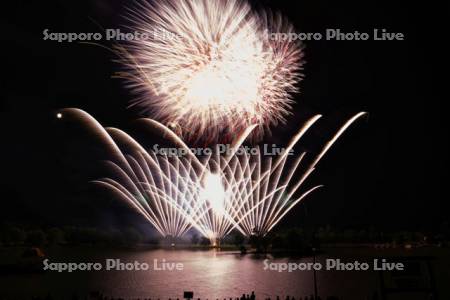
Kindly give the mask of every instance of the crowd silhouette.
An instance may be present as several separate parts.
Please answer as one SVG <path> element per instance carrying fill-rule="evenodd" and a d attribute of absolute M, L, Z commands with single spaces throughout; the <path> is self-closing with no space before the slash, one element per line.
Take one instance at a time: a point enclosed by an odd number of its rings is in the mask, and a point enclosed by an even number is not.
<path fill-rule="evenodd" d="M 135 298 L 127 299 L 119 297 L 107 296 L 100 292 L 96 291 L 92 291 L 87 295 L 83 297 L 73 294 L 70 298 L 70 300 L 164 300 L 166 299 L 154 298 L 149 298 L 145 297 L 141 298 Z M 289 295 L 284 298 L 277 296 L 273 298 L 269 297 L 264 298 L 264 300 L 327 300 L 343 300 L 335 296 L 329 296 L 325 298 L 322 298 L 319 296 L 316 297 L 312 295 L 308 296 L 301 296 L 297 298 Z M 239 297 L 235 297 L 223 298 L 223 300 L 251 300 L 256 300 L 256 296 L 254 290 L 249 294 L 243 294 Z M 60 298 L 54 297 L 50 294 L 46 294 L 48 295 L 44 297 L 31 297 L 31 300 L 57 300 Z M 168 300 L 185 300 L 182 298 L 168 298 Z M 186 299 L 189 300 L 211 300 L 206 298 L 203 299 L 199 298 L 194 299 Z M 212 300 L 222 300 L 222 299 L 217 298 Z"/>

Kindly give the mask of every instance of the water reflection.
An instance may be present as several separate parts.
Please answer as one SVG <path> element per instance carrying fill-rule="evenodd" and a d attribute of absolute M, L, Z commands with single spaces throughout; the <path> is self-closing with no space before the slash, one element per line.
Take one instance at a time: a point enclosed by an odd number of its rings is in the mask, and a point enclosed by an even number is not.
<path fill-rule="evenodd" d="M 53 261 L 67 262 L 71 261 L 86 262 L 99 262 L 104 265 L 107 258 L 119 259 L 123 262 L 146 262 L 151 266 L 149 271 L 106 271 L 65 273 L 49 272 L 43 274 L 3 278 L 7 288 L 6 294 L 14 293 L 15 297 L 29 299 L 29 295 L 44 294 L 50 291 L 55 295 L 69 295 L 74 292 L 82 295 L 92 290 L 98 290 L 115 297 L 165 299 L 182 299 L 183 291 L 189 290 L 194 291 L 194 298 L 211 299 L 233 298 L 255 291 L 257 298 L 273 297 L 291 295 L 297 299 L 301 296 L 313 294 L 313 271 L 280 272 L 264 270 L 264 257 L 249 255 L 242 256 L 238 253 L 215 251 L 152 250 L 142 251 L 97 251 L 82 249 L 64 249 L 51 254 L 49 258 Z M 364 299 L 367 295 L 367 291 L 373 290 L 372 284 L 374 276 L 372 272 L 346 272 L 318 271 L 317 276 L 320 295 L 335 295 L 348 299 Z M 164 258 L 166 263 L 183 263 L 183 271 L 153 271 L 154 259 L 162 262 Z M 312 258 L 271 258 L 271 262 L 310 262 Z M 329 257 L 321 256 L 316 259 L 322 262 Z M 21 286 L 27 286 L 27 289 L 18 289 L 19 281 Z"/>

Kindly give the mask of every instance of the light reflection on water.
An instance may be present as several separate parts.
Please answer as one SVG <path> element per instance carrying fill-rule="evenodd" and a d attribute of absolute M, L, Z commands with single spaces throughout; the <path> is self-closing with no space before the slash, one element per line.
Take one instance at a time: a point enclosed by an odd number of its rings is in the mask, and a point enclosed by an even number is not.
<path fill-rule="evenodd" d="M 105 258 L 119 259 L 123 262 L 132 262 L 136 261 L 148 263 L 152 268 L 147 271 L 99 271 L 66 273 L 48 272 L 44 274 L 13 276 L 1 279 L 7 284 L 6 294 L 14 294 L 16 298 L 27 298 L 31 295 L 44 295 L 49 291 L 54 295 L 69 295 L 76 293 L 81 296 L 92 290 L 99 290 L 108 296 L 128 298 L 182 299 L 183 291 L 194 290 L 194 298 L 224 299 L 235 298 L 244 293 L 248 294 L 255 290 L 258 299 L 279 295 L 283 299 L 288 295 L 293 296 L 297 299 L 313 293 L 313 271 L 280 272 L 264 270 L 263 257 L 258 258 L 253 255 L 242 256 L 236 253 L 209 251 L 164 250 L 126 251 L 93 251 L 65 249 L 50 255 L 50 262 L 100 262 L 105 267 Z M 357 272 L 317 271 L 319 293 L 325 298 L 330 295 L 342 296 L 346 299 L 366 299 L 368 291 L 374 291 L 374 274 L 370 272 Z M 153 259 L 184 264 L 184 271 L 153 271 Z M 270 260 L 274 262 L 311 262 L 312 258 L 279 258 Z M 319 256 L 316 261 L 322 262 L 330 256 Z M 19 289 L 19 281 L 21 286 L 28 287 Z"/>

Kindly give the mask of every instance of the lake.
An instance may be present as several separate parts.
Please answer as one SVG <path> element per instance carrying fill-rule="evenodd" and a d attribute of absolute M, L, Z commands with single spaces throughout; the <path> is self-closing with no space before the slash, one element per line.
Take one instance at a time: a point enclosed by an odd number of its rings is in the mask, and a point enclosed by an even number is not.
<path fill-rule="evenodd" d="M 279 295 L 283 299 L 288 295 L 293 296 L 297 299 L 314 293 L 314 271 L 310 270 L 282 272 L 265 268 L 269 262 L 274 266 L 283 266 L 278 263 L 294 263 L 304 266 L 314 261 L 312 257 L 299 258 L 289 257 L 261 257 L 251 254 L 243 255 L 229 251 L 205 250 L 115 250 L 81 247 L 79 248 L 61 248 L 48 250 L 49 263 L 87 262 L 101 264 L 102 270 L 65 272 L 47 271 L 41 274 L 2 275 L 0 279 L 2 283 L 2 296 L 18 299 L 30 299 L 31 294 L 45 296 L 48 292 L 57 297 L 70 298 L 73 293 L 83 297 L 93 290 L 100 291 L 109 297 L 166 299 L 170 298 L 174 299 L 183 297 L 183 291 L 194 291 L 194 298 L 211 299 L 236 298 L 244 293 L 248 294 L 255 290 L 258 300 Z M 358 271 L 318 270 L 316 274 L 318 291 L 324 300 L 328 296 L 333 295 L 346 299 L 365 299 L 377 289 L 378 273 L 372 270 Z M 336 249 L 317 256 L 316 261 L 325 267 L 327 259 L 337 258 L 344 262 L 351 262 L 355 261 L 373 263 L 373 257 L 380 258 L 398 254 L 391 251 L 383 250 Z M 132 263 L 136 260 L 141 265 L 149 264 L 149 270 L 130 271 L 106 270 L 106 259 L 119 259 L 124 263 Z M 154 270 L 155 259 L 158 263 L 158 268 L 171 268 L 175 262 L 183 270 Z"/>

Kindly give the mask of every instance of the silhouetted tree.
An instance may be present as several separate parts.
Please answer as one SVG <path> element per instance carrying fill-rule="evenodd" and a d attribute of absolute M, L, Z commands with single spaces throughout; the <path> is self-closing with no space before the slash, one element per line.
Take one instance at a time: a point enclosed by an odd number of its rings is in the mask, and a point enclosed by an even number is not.
<path fill-rule="evenodd" d="M 8 233 L 10 242 L 15 245 L 19 245 L 24 243 L 26 239 L 27 236 L 25 232 L 21 229 L 16 227 L 11 227 L 13 228 L 10 228 Z"/>
<path fill-rule="evenodd" d="M 41 230 L 32 230 L 34 231 L 30 231 L 27 236 L 27 242 L 31 244 L 33 246 L 37 246 L 37 247 L 41 246 L 45 243 L 46 239 L 46 237 L 43 231 Z"/>
<path fill-rule="evenodd" d="M 191 242 L 194 246 L 195 245 L 199 243 L 199 238 L 197 234 L 195 232 L 191 237 Z"/>
<path fill-rule="evenodd" d="M 203 245 L 208 245 L 210 244 L 210 240 L 204 237 L 202 237 L 200 241 L 200 244 Z"/>
<path fill-rule="evenodd" d="M 128 245 L 134 245 L 139 244 L 142 240 L 142 235 L 136 229 L 132 228 L 127 228 L 123 233 L 123 242 Z"/>
<path fill-rule="evenodd" d="M 64 232 L 60 229 L 55 227 L 50 229 L 49 229 L 47 233 L 47 239 L 50 244 L 59 244 L 63 242 L 64 242 Z"/>
<path fill-rule="evenodd" d="M 240 234 L 234 234 L 233 239 L 233 244 L 237 246 L 239 246 L 243 245 L 243 244 L 245 240 L 245 238 Z"/>

